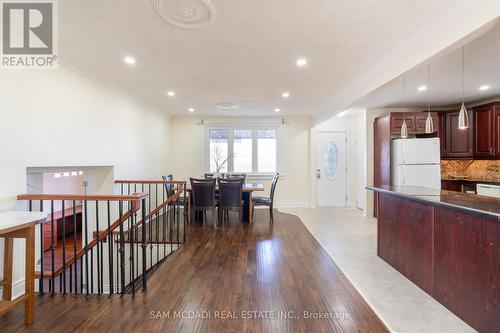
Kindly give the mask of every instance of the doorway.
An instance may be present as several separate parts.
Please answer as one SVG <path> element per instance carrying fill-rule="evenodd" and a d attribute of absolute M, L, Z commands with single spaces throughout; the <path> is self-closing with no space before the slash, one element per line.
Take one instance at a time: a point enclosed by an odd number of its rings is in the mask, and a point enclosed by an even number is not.
<path fill-rule="evenodd" d="M 317 201 L 317 207 L 345 207 L 347 204 L 347 180 L 346 147 L 347 141 L 345 132 L 318 132 L 316 138 L 317 151 L 316 154 Z"/>

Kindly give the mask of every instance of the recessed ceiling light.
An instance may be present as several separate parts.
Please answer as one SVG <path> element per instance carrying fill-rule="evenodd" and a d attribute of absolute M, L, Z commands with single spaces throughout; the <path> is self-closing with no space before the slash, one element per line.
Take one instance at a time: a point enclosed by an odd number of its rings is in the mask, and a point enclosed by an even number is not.
<path fill-rule="evenodd" d="M 286 98 L 290 97 L 290 93 L 288 92 L 283 92 L 282 95 L 283 98 Z"/>
<path fill-rule="evenodd" d="M 275 108 L 274 111 L 276 112 L 280 112 L 281 111 L 280 108 Z"/>
<path fill-rule="evenodd" d="M 134 65 L 136 62 L 135 58 L 131 57 L 132 56 L 128 56 L 124 58 L 124 62 L 130 65 Z"/>
<path fill-rule="evenodd" d="M 479 87 L 479 90 L 482 91 L 489 90 L 490 88 L 490 86 L 488 85 L 483 85 Z"/>
<path fill-rule="evenodd" d="M 304 58 L 298 58 L 296 62 L 297 66 L 300 66 L 301 67 L 306 65 L 307 64 L 307 60 Z"/>
<path fill-rule="evenodd" d="M 194 112 L 195 111 L 194 108 L 189 108 L 188 111 L 190 112 Z"/>
<path fill-rule="evenodd" d="M 426 91 L 427 90 L 427 86 L 421 86 L 416 90 L 421 91 Z"/>
<path fill-rule="evenodd" d="M 167 94 L 169 97 L 174 97 L 175 96 L 175 92 L 173 91 L 168 91 Z"/>

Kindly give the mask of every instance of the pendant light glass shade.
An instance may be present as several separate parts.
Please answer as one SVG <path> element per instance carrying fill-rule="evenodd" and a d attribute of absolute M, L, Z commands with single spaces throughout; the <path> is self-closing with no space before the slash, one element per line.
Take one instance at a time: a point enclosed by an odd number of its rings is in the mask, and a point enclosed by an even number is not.
<path fill-rule="evenodd" d="M 434 126 L 432 117 L 430 111 L 429 111 L 426 119 L 425 128 L 425 133 L 429 134 L 434 132 Z"/>
<path fill-rule="evenodd" d="M 405 139 L 406 138 L 408 137 L 408 130 L 406 122 L 406 120 L 404 117 L 403 122 L 401 128 L 401 132 L 400 134 L 401 138 Z"/>
<path fill-rule="evenodd" d="M 464 103 L 465 84 L 465 80 L 464 59 L 464 48 L 463 45 L 461 50 L 462 66 L 462 103 L 461 108 L 459 112 L 458 124 L 458 128 L 463 130 L 469 128 L 469 119 L 467 110 Z"/>
<path fill-rule="evenodd" d="M 469 127 L 469 118 L 467 110 L 463 102 L 459 113 L 458 122 L 458 128 L 461 129 L 468 129 Z"/>
<path fill-rule="evenodd" d="M 428 103 L 428 112 L 425 125 L 425 133 L 429 134 L 434 132 L 434 126 L 432 117 L 430 111 L 430 90 L 431 86 L 430 77 L 430 63 L 428 66 L 428 81 L 427 85 L 428 89 L 427 91 Z"/>
<path fill-rule="evenodd" d="M 403 122 L 401 126 L 401 128 L 400 137 L 404 139 L 408 137 L 408 129 L 407 127 L 405 114 L 403 114 Z M 406 96 L 406 80 L 407 79 L 403 78 L 403 106 L 406 110 L 405 100 Z"/>

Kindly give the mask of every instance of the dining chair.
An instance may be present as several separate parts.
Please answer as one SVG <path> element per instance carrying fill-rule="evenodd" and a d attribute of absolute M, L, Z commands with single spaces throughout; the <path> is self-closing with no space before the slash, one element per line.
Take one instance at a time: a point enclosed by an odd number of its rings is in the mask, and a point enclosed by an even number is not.
<path fill-rule="evenodd" d="M 277 183 L 279 178 L 279 173 L 278 173 L 273 176 L 270 192 L 270 196 L 269 197 L 259 196 L 254 196 L 252 199 L 252 213 L 253 215 L 255 205 L 256 206 L 265 206 L 269 207 L 270 215 L 270 222 L 273 223 L 274 221 L 273 216 L 274 196 L 276 188 Z"/>
<path fill-rule="evenodd" d="M 167 197 L 167 199 L 173 195 L 175 194 L 174 184 L 164 184 Z M 187 214 L 186 209 L 187 206 L 185 202 L 184 197 L 182 194 L 178 199 L 179 203 L 179 206 L 182 206 L 183 212 L 183 214 Z M 177 208 L 177 200 L 174 200 L 168 204 L 169 208 L 171 209 L 171 213 L 175 216 Z M 173 181 L 173 175 L 171 174 L 166 176 L 162 176 L 164 182 L 165 181 Z"/>
<path fill-rule="evenodd" d="M 215 227 L 217 227 L 216 212 L 216 208 L 217 204 L 215 196 L 215 189 L 216 179 L 200 179 L 190 178 L 191 190 L 191 208 L 194 212 L 201 211 L 203 212 L 203 222 L 206 218 L 206 211 L 212 210 L 212 219 Z"/>
<path fill-rule="evenodd" d="M 227 174 L 226 179 L 234 180 L 241 179 L 242 179 L 244 184 L 246 181 L 246 174 Z"/>
<path fill-rule="evenodd" d="M 228 225 L 229 215 L 229 211 L 238 211 L 240 223 L 242 223 L 242 215 L 243 203 L 242 196 L 243 180 L 241 177 L 238 179 L 218 179 L 219 199 L 219 207 L 218 216 L 220 225 L 224 225 L 224 219 Z"/>
<path fill-rule="evenodd" d="M 204 176 L 205 179 L 212 179 L 214 178 L 214 174 L 212 173 L 205 173 Z"/>

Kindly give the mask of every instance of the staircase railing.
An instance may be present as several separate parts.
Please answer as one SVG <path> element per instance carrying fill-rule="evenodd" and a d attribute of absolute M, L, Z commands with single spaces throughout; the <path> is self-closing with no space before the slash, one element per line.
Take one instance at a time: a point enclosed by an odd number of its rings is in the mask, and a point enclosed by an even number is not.
<path fill-rule="evenodd" d="M 182 202 L 186 202 L 186 181 L 162 181 L 140 180 L 118 180 L 114 182 L 120 187 L 120 193 L 129 193 L 138 190 L 143 191 L 148 194 L 148 199 L 145 205 L 145 215 L 128 229 L 125 234 L 127 243 L 128 242 L 137 244 L 137 239 L 146 234 L 148 250 L 143 259 L 146 264 L 146 273 L 148 276 L 167 258 L 185 243 L 187 239 L 187 218 L 186 214 L 181 214 L 181 206 Z M 131 284 L 129 289 L 135 289 L 135 284 Z M 167 185 L 171 190 L 168 196 Z"/>
<path fill-rule="evenodd" d="M 181 224 L 180 209 L 180 200 L 185 194 L 185 182 L 170 181 L 164 182 L 142 181 L 117 181 L 116 184 L 125 184 L 129 193 L 118 195 L 94 195 L 24 194 L 18 196 L 18 200 L 27 201 L 28 211 L 39 210 L 47 213 L 47 221 L 37 226 L 37 243 L 36 247 L 38 290 L 42 295 L 47 291 L 52 294 L 56 293 L 91 294 L 119 294 L 130 293 L 135 294 L 137 287 L 141 284 L 144 291 L 147 287 L 147 278 L 154 268 L 181 246 L 186 240 L 186 220 Z M 175 187 L 174 193 L 167 197 L 165 189 L 166 184 Z M 141 186 L 146 191 L 138 193 L 129 191 L 129 188 Z M 151 187 L 156 187 L 156 192 L 151 191 Z M 162 193 L 157 192 L 161 187 Z"/>
<path fill-rule="evenodd" d="M 127 276 L 126 254 L 130 261 L 138 260 L 132 248 L 125 249 L 125 224 L 133 225 L 137 211 L 142 211 L 148 195 L 143 193 L 126 195 L 71 195 L 49 194 L 26 194 L 18 196 L 18 200 L 28 201 L 28 209 L 44 211 L 44 207 L 48 207 L 49 214 L 45 223 L 40 224 L 36 231 L 39 239 L 36 255 L 39 259 L 37 265 L 38 290 L 42 295 L 47 290 L 54 295 L 58 288 L 60 293 L 85 293 L 110 294 L 123 292 L 126 285 L 131 282 Z M 119 230 L 121 243 L 117 246 L 113 246 L 113 232 Z M 119 267 L 115 270 L 114 262 L 119 263 Z M 50 244 L 47 248 L 45 242 Z"/>

